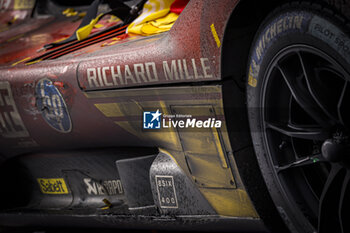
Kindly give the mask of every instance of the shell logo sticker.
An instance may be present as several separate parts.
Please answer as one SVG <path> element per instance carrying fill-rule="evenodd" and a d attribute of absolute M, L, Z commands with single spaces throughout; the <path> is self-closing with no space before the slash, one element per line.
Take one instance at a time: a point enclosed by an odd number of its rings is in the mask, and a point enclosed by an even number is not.
<path fill-rule="evenodd" d="M 57 131 L 62 133 L 66 133 L 70 132 L 72 128 L 72 124 L 70 116 L 67 109 L 66 103 L 61 94 L 51 80 L 46 78 L 40 80 L 37 84 L 35 89 L 36 95 L 36 102 L 38 110 L 41 112 L 43 117 L 48 124 Z"/>

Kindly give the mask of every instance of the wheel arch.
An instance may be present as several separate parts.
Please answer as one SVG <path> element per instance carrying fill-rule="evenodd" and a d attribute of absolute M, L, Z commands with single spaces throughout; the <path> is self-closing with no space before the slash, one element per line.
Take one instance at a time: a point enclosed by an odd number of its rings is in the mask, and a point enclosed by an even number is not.
<path fill-rule="evenodd" d="M 288 231 L 272 201 L 265 184 L 256 159 L 249 132 L 243 131 L 249 129 L 248 118 L 246 108 L 246 76 L 249 54 L 255 35 L 264 19 L 279 6 L 295 1 L 297 0 L 273 0 L 269 1 L 253 0 L 241 0 L 232 12 L 225 29 L 222 46 L 221 61 L 221 76 L 223 84 L 223 98 L 225 109 L 225 114 L 231 145 L 240 176 L 255 207 L 260 216 L 268 227 L 273 232 L 286 232 Z M 307 2 L 320 5 L 320 7 L 325 6 L 340 15 L 344 18 L 350 19 L 350 0 L 307 0 L 302 2 Z M 240 122 L 235 124 L 232 122 Z"/>
<path fill-rule="evenodd" d="M 236 7 L 232 12 L 226 25 L 222 46 L 221 63 L 221 75 L 223 80 L 232 79 L 238 84 L 240 88 L 244 89 L 245 83 L 246 68 L 248 60 L 249 51 L 255 35 L 261 23 L 273 10 L 282 5 L 297 0 L 271 0 L 267 1 L 255 0 L 240 0 Z M 305 0 L 302 2 L 310 2 L 322 6 L 326 5 L 330 9 L 334 10 L 336 14 L 341 15 L 349 20 L 350 20 L 350 0 Z"/>

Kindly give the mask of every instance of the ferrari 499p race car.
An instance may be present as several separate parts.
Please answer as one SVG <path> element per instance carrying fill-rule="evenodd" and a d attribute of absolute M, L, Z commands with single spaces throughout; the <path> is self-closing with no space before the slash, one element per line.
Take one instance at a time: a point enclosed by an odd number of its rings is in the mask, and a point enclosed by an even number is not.
<path fill-rule="evenodd" d="M 46 227 L 75 226 L 82 227 L 247 232 L 350 233 L 350 225 L 350 4 L 348 0 L 146 0 L 98 0 L 92 1 L 66 0 L 0 0 L 0 227 Z"/>

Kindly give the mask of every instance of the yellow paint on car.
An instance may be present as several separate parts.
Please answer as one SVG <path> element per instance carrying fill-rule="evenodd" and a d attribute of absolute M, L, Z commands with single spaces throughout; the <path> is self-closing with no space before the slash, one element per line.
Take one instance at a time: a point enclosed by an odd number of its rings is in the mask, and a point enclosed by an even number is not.
<path fill-rule="evenodd" d="M 21 34 L 14 36 L 8 39 L 7 42 L 10 42 L 18 39 L 24 36 L 24 34 Z"/>
<path fill-rule="evenodd" d="M 231 189 L 233 190 L 225 189 L 209 189 L 201 188 L 200 191 L 212 206 L 219 215 L 223 216 L 246 217 L 250 217 L 257 218 L 259 217 L 248 196 L 245 190 L 239 189 Z"/>
<path fill-rule="evenodd" d="M 35 60 L 31 62 L 25 63 L 25 65 L 30 65 L 38 63 L 42 61 L 42 59 L 37 59 L 39 60 Z"/>
<path fill-rule="evenodd" d="M 102 200 L 105 205 L 105 206 L 100 209 L 102 210 L 106 210 L 111 208 L 112 206 L 111 202 L 107 199 L 106 198 Z"/>
<path fill-rule="evenodd" d="M 218 48 L 220 48 L 221 44 L 221 42 L 218 35 L 216 30 L 214 24 L 210 24 L 212 25 L 210 26 L 212 34 L 216 43 Z"/>
<path fill-rule="evenodd" d="M 117 103 L 104 103 L 100 104 L 95 104 L 95 107 L 99 109 L 106 117 L 119 117 L 124 116 L 124 115 L 121 111 Z"/>
<path fill-rule="evenodd" d="M 16 66 L 16 65 L 31 59 L 31 57 L 27 57 L 23 59 L 12 64 L 11 66 Z"/>
<path fill-rule="evenodd" d="M 220 136 L 218 131 L 219 130 L 215 128 L 215 129 L 212 130 L 214 137 L 215 143 L 218 150 L 219 157 L 221 161 L 222 167 L 223 168 L 228 168 L 228 166 L 223 150 L 222 145 L 221 147 Z"/>
<path fill-rule="evenodd" d="M 94 99 L 94 105 L 101 113 L 127 132 L 140 139 L 146 146 L 148 142 L 153 145 L 159 147 L 159 151 L 170 155 L 187 176 L 191 179 L 218 214 L 222 216 L 259 218 L 241 180 L 235 163 L 224 120 L 221 131 L 214 128 L 200 129 L 172 128 L 162 128 L 158 130 L 147 130 L 143 129 L 142 119 L 143 111 L 158 110 L 164 115 L 181 114 L 188 114 L 199 119 L 205 117 L 215 118 L 224 116 L 222 96 L 222 86 L 187 87 L 177 87 L 119 90 L 88 92 L 83 94 L 89 99 Z M 104 102 L 104 98 L 115 99 L 114 103 Z M 170 96 L 186 96 L 186 98 L 174 98 Z"/>

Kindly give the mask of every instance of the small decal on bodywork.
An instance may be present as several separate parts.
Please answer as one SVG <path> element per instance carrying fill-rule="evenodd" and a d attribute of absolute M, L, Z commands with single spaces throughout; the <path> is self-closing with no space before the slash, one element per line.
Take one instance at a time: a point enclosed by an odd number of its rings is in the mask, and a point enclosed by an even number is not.
<path fill-rule="evenodd" d="M 68 190 L 65 180 L 62 178 L 38 178 L 37 180 L 39 184 L 41 192 L 44 194 L 67 194 L 69 193 Z"/>
<path fill-rule="evenodd" d="M 121 181 L 119 179 L 115 180 L 107 180 L 99 182 L 94 180 L 90 178 L 84 178 L 83 181 L 86 187 L 86 192 L 90 195 L 109 195 L 107 196 L 115 195 L 119 195 L 124 193 Z"/>
<path fill-rule="evenodd" d="M 97 67 L 92 67 L 82 68 L 79 72 L 79 81 L 82 88 L 87 90 L 91 90 L 105 88 L 113 88 L 123 86 L 129 86 L 145 84 L 151 84 L 158 83 L 162 81 L 177 81 L 204 79 L 212 79 L 214 75 L 212 67 L 212 61 L 208 58 L 203 57 L 198 59 L 193 58 L 191 59 L 180 59 L 166 60 L 159 63 L 151 62 L 121 65 L 117 65 Z"/>
<path fill-rule="evenodd" d="M 176 193 L 173 176 L 162 176 L 156 175 L 155 177 L 157 190 L 158 194 L 159 202 L 161 208 L 178 208 L 178 203 Z"/>
<path fill-rule="evenodd" d="M 43 117 L 48 124 L 53 128 L 59 132 L 63 133 L 67 133 L 71 131 L 72 127 L 71 121 L 65 101 L 57 88 L 50 79 L 42 79 L 37 83 L 35 91 L 36 93 L 36 103 L 39 111 L 41 111 Z"/>

